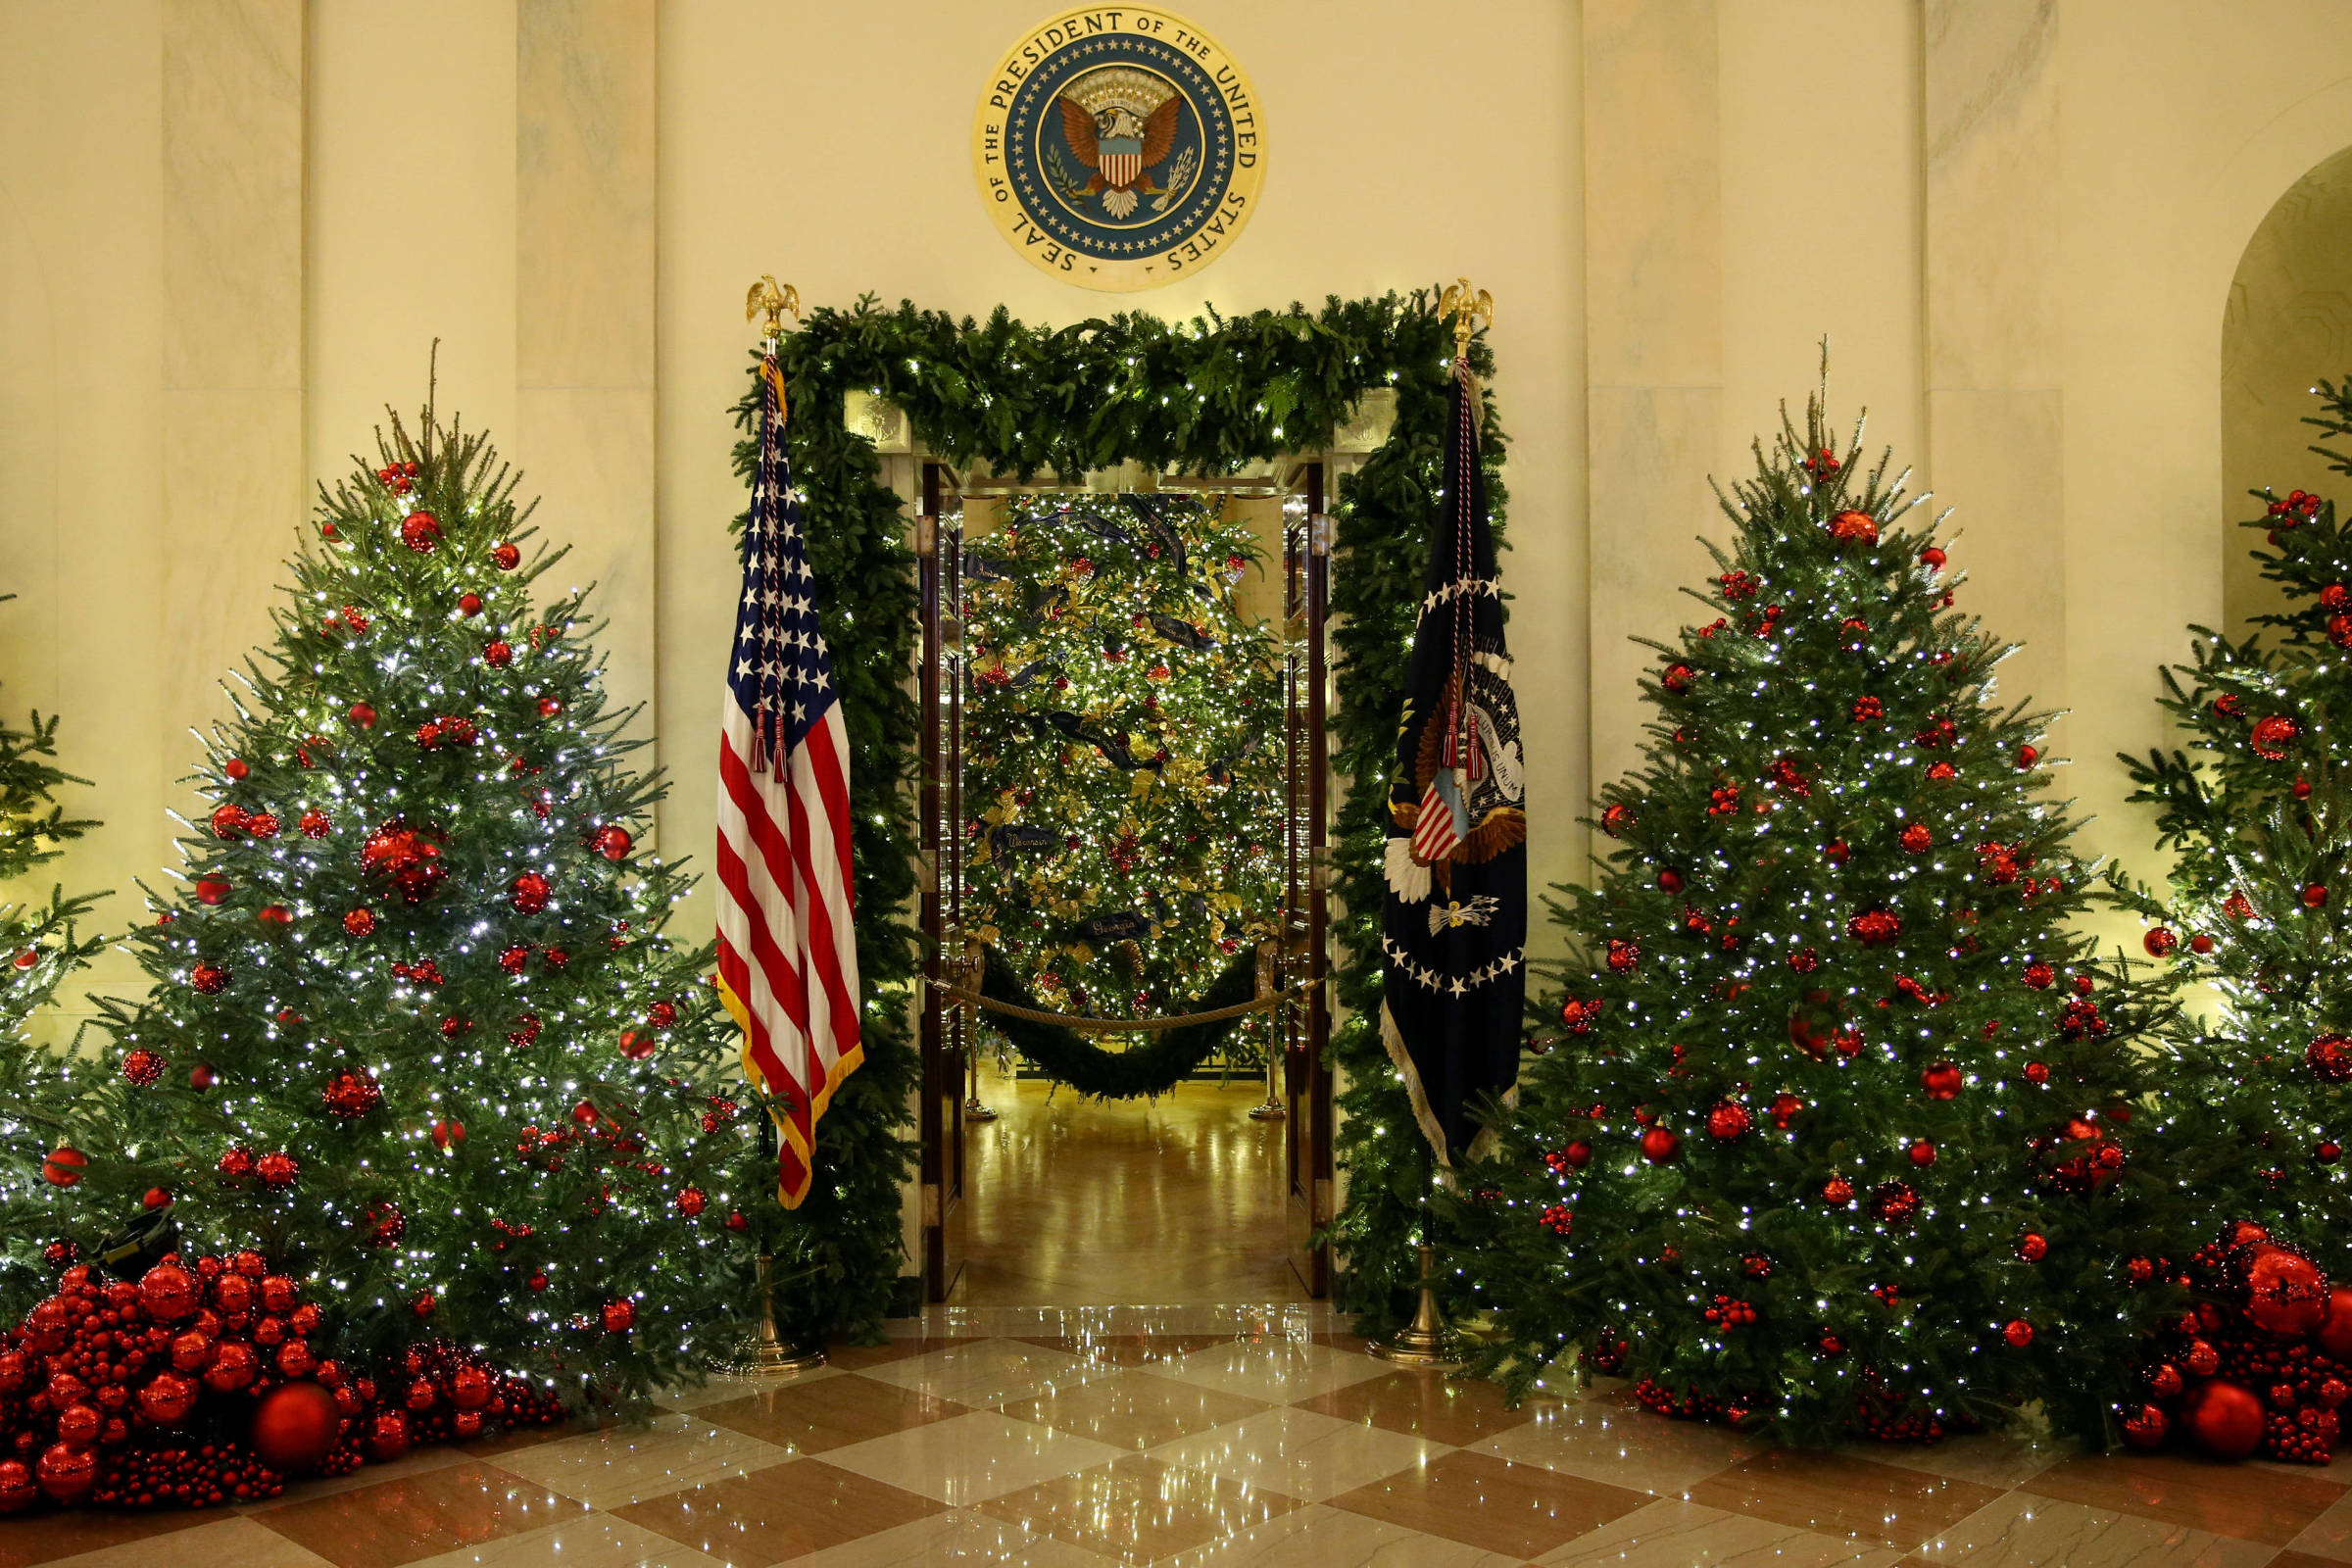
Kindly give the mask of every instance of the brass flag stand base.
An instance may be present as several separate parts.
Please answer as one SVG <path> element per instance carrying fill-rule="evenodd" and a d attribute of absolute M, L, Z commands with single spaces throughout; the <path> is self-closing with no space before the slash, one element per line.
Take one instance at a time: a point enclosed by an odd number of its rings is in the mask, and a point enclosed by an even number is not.
<path fill-rule="evenodd" d="M 824 1365 L 827 1359 L 822 1349 L 800 1350 L 783 1344 L 777 1333 L 769 1290 L 770 1256 L 762 1251 L 758 1261 L 758 1283 L 761 1303 L 760 1324 L 738 1354 L 719 1368 L 728 1376 L 748 1380 L 781 1379 Z"/>
<path fill-rule="evenodd" d="M 1419 1265 L 1422 1281 L 1415 1312 L 1411 1322 L 1389 1339 L 1368 1345 L 1367 1351 L 1373 1357 L 1403 1366 L 1438 1368 L 1460 1364 L 1459 1343 L 1440 1314 L 1432 1288 L 1428 1283 L 1435 1266 L 1435 1248 L 1424 1243 L 1419 1250 Z"/>
<path fill-rule="evenodd" d="M 1246 1112 L 1250 1119 L 1265 1121 L 1286 1119 L 1287 1111 L 1277 1094 L 1275 1050 L 1281 1031 L 1276 1029 L 1269 1032 L 1265 1072 L 1265 1100 Z M 1279 990 L 1278 953 L 1274 944 L 1262 941 L 1256 949 L 1256 996 L 1261 1002 Z"/>

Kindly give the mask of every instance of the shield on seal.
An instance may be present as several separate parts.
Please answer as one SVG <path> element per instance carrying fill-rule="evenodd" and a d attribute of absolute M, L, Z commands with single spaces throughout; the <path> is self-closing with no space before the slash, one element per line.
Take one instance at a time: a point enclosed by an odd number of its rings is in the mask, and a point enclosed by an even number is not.
<path fill-rule="evenodd" d="M 1139 137 L 1105 137 L 1099 141 L 1100 171 L 1106 185 L 1113 189 L 1124 189 L 1133 184 L 1143 171 L 1143 140 Z"/>

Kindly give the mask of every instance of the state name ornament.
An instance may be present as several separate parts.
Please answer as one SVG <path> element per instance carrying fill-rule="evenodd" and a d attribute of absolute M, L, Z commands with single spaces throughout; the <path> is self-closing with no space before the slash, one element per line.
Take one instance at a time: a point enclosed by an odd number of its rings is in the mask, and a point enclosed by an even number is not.
<path fill-rule="evenodd" d="M 1100 291 L 1129 291 L 1164 285 L 1214 261 L 1236 239 L 1256 206 L 1267 155 L 1263 117 L 1254 88 L 1231 53 L 1191 22 L 1150 6 L 1065 12 L 1031 30 L 1004 53 L 982 94 L 974 122 L 973 157 L 980 192 L 993 225 L 1020 255 L 1062 280 Z"/>

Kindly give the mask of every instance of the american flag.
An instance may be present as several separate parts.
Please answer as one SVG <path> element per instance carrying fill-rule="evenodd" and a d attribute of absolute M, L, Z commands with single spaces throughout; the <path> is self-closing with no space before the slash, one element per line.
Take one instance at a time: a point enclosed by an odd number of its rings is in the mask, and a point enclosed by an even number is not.
<path fill-rule="evenodd" d="M 716 858 L 720 886 L 718 974 L 723 1002 L 744 1031 L 746 1072 L 767 1092 L 779 1132 L 779 1197 L 796 1207 L 811 1188 L 815 1127 L 837 1086 L 861 1062 L 854 912 L 847 742 L 785 453 L 782 373 L 772 350 L 762 361 L 759 462 L 743 556 L 743 588 L 726 681 L 720 753 Z"/>

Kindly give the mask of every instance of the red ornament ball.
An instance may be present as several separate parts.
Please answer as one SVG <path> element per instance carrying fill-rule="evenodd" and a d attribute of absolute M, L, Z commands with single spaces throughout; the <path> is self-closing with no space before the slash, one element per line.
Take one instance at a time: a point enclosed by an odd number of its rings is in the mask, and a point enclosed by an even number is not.
<path fill-rule="evenodd" d="M 42 1174 L 45 1181 L 58 1188 L 70 1188 L 77 1184 L 88 1157 L 73 1146 L 61 1145 L 48 1154 L 42 1166 Z"/>
<path fill-rule="evenodd" d="M 2232 1383 L 2215 1380 L 2191 1389 L 2182 1405 L 2181 1419 L 2189 1434 L 2203 1450 L 2214 1457 L 2236 1459 L 2252 1455 L 2263 1438 L 2266 1417 L 2261 1400 L 2254 1394 Z"/>
<path fill-rule="evenodd" d="M 1747 1133 L 1753 1128 L 1753 1116 L 1746 1106 L 1731 1102 L 1724 1102 L 1711 1108 L 1708 1114 L 1707 1125 L 1710 1135 L 1721 1142 L 1734 1142 Z"/>
<path fill-rule="evenodd" d="M 368 1246 L 380 1249 L 388 1249 L 398 1245 L 405 1235 L 406 1225 L 405 1212 L 395 1203 L 388 1200 L 368 1206 L 364 1218 Z"/>
<path fill-rule="evenodd" d="M 554 717 L 562 709 L 562 704 L 553 696 L 539 698 L 536 710 L 542 718 Z"/>
<path fill-rule="evenodd" d="M 2271 715 L 2258 720 L 2249 733 L 2249 744 L 2259 756 L 2272 760 L 2283 760 L 2286 749 L 2300 734 L 2299 728 L 2292 719 L 2279 715 Z"/>
<path fill-rule="evenodd" d="M 544 910 L 550 902 L 550 887 L 546 878 L 535 872 L 524 872 L 515 877 L 511 886 L 511 903 L 517 911 L 532 913 Z"/>
<path fill-rule="evenodd" d="M 1642 1134 L 1639 1146 L 1643 1156 L 1653 1163 L 1663 1163 L 1674 1159 L 1679 1150 L 1679 1137 L 1662 1126 L 1652 1126 Z"/>
<path fill-rule="evenodd" d="M 2232 1277 L 2241 1278 L 2246 1296 L 2243 1309 L 2247 1319 L 2260 1329 L 2281 1338 L 2299 1339 L 2323 1325 L 2330 1306 L 2330 1292 L 2325 1276 L 2312 1260 L 2272 1242 L 2255 1243 L 2242 1259 L 2232 1259 Z"/>
<path fill-rule="evenodd" d="M 667 1029 L 674 1024 L 676 1016 L 676 1006 L 667 1001 L 657 1001 L 649 1006 L 647 1020 L 655 1029 Z"/>
<path fill-rule="evenodd" d="M 166 1370 L 156 1374 L 135 1396 L 139 1412 L 150 1423 L 161 1426 L 172 1426 L 185 1419 L 193 1409 L 200 1392 L 197 1381 L 176 1370 Z"/>
<path fill-rule="evenodd" d="M 325 812 L 316 809 L 308 809 L 299 817 L 298 826 L 307 838 L 317 839 L 327 836 L 331 831 L 331 820 Z"/>
<path fill-rule="evenodd" d="M 194 884 L 194 891 L 198 901 L 209 906 L 218 906 L 226 899 L 232 890 L 230 882 L 224 877 L 210 875 L 199 877 Z"/>
<path fill-rule="evenodd" d="M 526 945 L 512 945 L 498 954 L 498 963 L 502 970 L 509 975 L 518 975 L 524 972 L 530 950 Z"/>
<path fill-rule="evenodd" d="M 218 838 L 224 840 L 234 840 L 242 834 L 249 814 L 242 807 L 229 803 L 217 808 L 210 820 L 213 833 Z"/>
<path fill-rule="evenodd" d="M 98 1457 L 93 1449 L 58 1442 L 43 1450 L 35 1468 L 35 1479 L 42 1494 L 52 1501 L 64 1506 L 71 1506 L 83 1500 L 95 1487 L 98 1471 Z"/>
<path fill-rule="evenodd" d="M 1911 1163 L 1915 1166 L 1924 1168 L 1933 1165 L 1936 1158 L 1936 1150 L 1933 1143 L 1925 1139 L 1915 1140 L 1909 1147 L 1907 1152 Z"/>
<path fill-rule="evenodd" d="M 1798 1114 L 1805 1108 L 1802 1101 L 1792 1094 L 1784 1092 L 1777 1095 L 1771 1103 L 1769 1113 L 1777 1129 L 1787 1130 Z"/>
<path fill-rule="evenodd" d="M 1933 571 L 1938 571 L 1945 565 L 1947 558 L 1944 552 L 1936 546 L 1929 546 L 1920 553 L 1919 560 Z"/>
<path fill-rule="evenodd" d="M 138 1301 L 147 1313 L 158 1322 L 169 1323 L 193 1315 L 201 1307 L 202 1288 L 196 1276 L 175 1262 L 157 1262 L 137 1283 Z"/>
<path fill-rule="evenodd" d="M 2048 1243 L 2046 1237 L 2037 1232 L 2028 1232 L 2021 1236 L 2016 1249 L 2017 1255 L 2023 1260 L 2032 1263 L 2038 1262 L 2048 1254 Z"/>
<path fill-rule="evenodd" d="M 330 1114 L 348 1120 L 364 1117 L 382 1102 L 382 1089 L 370 1073 L 347 1071 L 336 1074 L 321 1091 L 322 1100 Z"/>
<path fill-rule="evenodd" d="M 687 1218 L 698 1217 L 707 1207 L 707 1196 L 699 1189 L 691 1186 L 681 1190 L 676 1199 L 676 1205 L 680 1213 Z"/>
<path fill-rule="evenodd" d="M 659 1047 L 659 1039 L 653 1032 L 634 1029 L 622 1030 L 617 1041 L 617 1049 L 626 1059 L 640 1062 L 650 1057 Z"/>
<path fill-rule="evenodd" d="M 1906 826 L 1898 837 L 1901 847 L 1906 853 L 1917 854 L 1924 853 L 1933 846 L 1934 834 L 1925 824 L 1915 822 Z"/>
<path fill-rule="evenodd" d="M 150 1050 L 138 1047 L 125 1054 L 121 1067 L 123 1077 L 135 1086 L 143 1088 L 150 1086 L 159 1080 L 168 1065 L 165 1057 Z"/>
<path fill-rule="evenodd" d="M 224 989 L 230 976 L 224 968 L 200 962 L 190 971 L 190 986 L 200 995 L 217 995 Z"/>
<path fill-rule="evenodd" d="M 299 1177 L 300 1163 L 294 1156 L 284 1152 L 274 1152 L 259 1157 L 255 1162 L 254 1171 L 265 1187 L 274 1191 L 282 1191 L 291 1187 Z"/>
<path fill-rule="evenodd" d="M 2050 1070 L 2046 1064 L 2037 1060 L 2026 1062 L 2023 1071 L 2023 1075 L 2029 1083 L 2038 1086 L 2046 1085 L 2050 1077 Z"/>
<path fill-rule="evenodd" d="M 167 1189 L 160 1187 L 152 1187 L 142 1196 L 142 1206 L 147 1209 L 157 1209 L 169 1206 L 172 1200 L 172 1195 Z"/>
<path fill-rule="evenodd" d="M 2022 1349 L 2030 1346 L 2035 1337 L 2033 1325 L 2022 1317 L 2011 1320 L 2003 1326 L 2001 1333 L 2005 1343 L 2014 1348 Z"/>
<path fill-rule="evenodd" d="M 389 1463 L 405 1455 L 411 1447 L 412 1439 L 407 1413 L 397 1409 L 384 1409 L 378 1411 L 364 1424 L 364 1445 L 369 1457 L 379 1463 Z"/>
<path fill-rule="evenodd" d="M 637 1310 L 634 1302 L 626 1298 L 618 1298 L 609 1301 L 601 1308 L 600 1321 L 605 1332 L 618 1334 L 629 1332 L 636 1324 Z"/>
<path fill-rule="evenodd" d="M 2330 1291 L 2326 1312 L 2314 1334 L 2315 1343 L 2330 1357 L 2338 1361 L 2352 1361 L 2352 1288 L 2336 1287 Z"/>
<path fill-rule="evenodd" d="M 1833 1206 L 1841 1206 L 1851 1201 L 1853 1195 L 1852 1184 L 1843 1175 L 1837 1175 L 1828 1179 L 1823 1185 L 1821 1196 L 1824 1202 Z"/>
<path fill-rule="evenodd" d="M 435 1147 L 445 1151 L 464 1141 L 466 1135 L 465 1124 L 453 1118 L 435 1120 L 431 1126 L 430 1135 Z"/>
<path fill-rule="evenodd" d="M 483 652 L 484 662 L 491 667 L 498 668 L 509 667 L 513 662 L 514 652 L 512 646 L 503 640 L 493 640 L 486 645 Z"/>
<path fill-rule="evenodd" d="M 2316 908 L 2325 906 L 2328 900 L 2328 891 L 2326 885 L 2315 883 L 2304 886 L 2301 893 L 2301 901 L 2306 907 Z"/>
<path fill-rule="evenodd" d="M 207 1388 L 217 1393 L 229 1394 L 238 1392 L 253 1382 L 260 1369 L 258 1356 L 251 1346 L 240 1340 L 223 1340 L 219 1343 L 210 1364 L 203 1371 L 202 1380 Z"/>
<path fill-rule="evenodd" d="M 501 542 L 491 549 L 490 558 L 499 570 L 512 570 L 519 564 L 520 554 L 518 547 L 510 542 Z"/>
<path fill-rule="evenodd" d="M 2170 1418 L 2160 1406 L 2143 1402 L 2122 1422 L 2122 1429 L 2128 1443 L 2137 1449 L 2152 1450 L 2161 1446 L 2170 1431 Z"/>
<path fill-rule="evenodd" d="M 2306 1050 L 2306 1062 L 2316 1077 L 2327 1083 L 2341 1083 L 2352 1080 L 2352 1040 L 2341 1034 L 2328 1033 L 2315 1037 Z"/>
<path fill-rule="evenodd" d="M 1622 974 L 1632 971 L 1638 964 L 1642 951 L 1638 944 L 1623 939 L 1611 938 L 1607 942 L 1606 960 L 1609 968 L 1614 972 Z"/>
<path fill-rule="evenodd" d="M 39 1499 L 40 1494 L 30 1467 L 17 1459 L 0 1460 L 0 1516 L 22 1511 Z"/>
<path fill-rule="evenodd" d="M 1961 1070 L 1949 1060 L 1939 1060 L 1922 1071 L 1921 1078 L 1923 1090 L 1929 1099 L 1941 1102 L 1947 1102 L 1957 1098 L 1963 1088 L 1964 1080 Z"/>
<path fill-rule="evenodd" d="M 624 829 L 615 824 L 608 824 L 597 829 L 591 841 L 592 850 L 609 860 L 616 862 L 626 858 L 633 845 L 632 836 Z"/>
<path fill-rule="evenodd" d="M 1879 523 L 1870 514 L 1852 510 L 1838 512 L 1831 520 L 1830 529 L 1832 537 L 1841 543 L 1876 545 L 1880 536 Z"/>
<path fill-rule="evenodd" d="M 468 617 L 478 614 L 482 608 L 482 601 L 477 594 L 468 592 L 462 595 L 458 601 L 458 608 L 462 615 Z"/>
<path fill-rule="evenodd" d="M 2020 769 L 2029 769 L 2034 766 L 2038 760 L 2039 754 L 2036 748 L 2029 744 L 2020 746 L 2017 755 L 2017 764 Z"/>
<path fill-rule="evenodd" d="M 402 520 L 401 533 L 404 544 L 417 554 L 429 554 L 439 543 L 443 532 L 437 520 L 430 513 L 419 510 L 412 513 Z"/>

